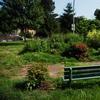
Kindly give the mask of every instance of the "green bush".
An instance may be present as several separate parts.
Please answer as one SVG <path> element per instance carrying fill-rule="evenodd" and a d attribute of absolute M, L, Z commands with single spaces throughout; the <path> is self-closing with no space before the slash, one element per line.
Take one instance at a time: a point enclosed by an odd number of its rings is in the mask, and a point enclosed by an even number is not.
<path fill-rule="evenodd" d="M 70 34 L 72 33 L 69 34 L 65 35 L 67 36 L 58 34 L 51 36 L 53 37 L 51 37 L 47 39 L 43 39 L 37 38 L 39 39 L 35 39 L 32 41 L 28 41 L 26 45 L 25 46 L 23 51 L 26 51 L 24 52 L 28 51 L 37 52 L 41 52 L 55 54 L 60 54 L 58 55 L 63 54 L 61 53 L 65 51 L 65 47 L 67 49 L 68 48 L 69 50 L 70 46 L 71 45 L 84 40 L 83 37 L 77 34 Z"/>
<path fill-rule="evenodd" d="M 52 81 L 48 80 L 49 81 L 42 81 L 39 87 L 40 90 L 54 90 L 55 89 L 54 84 Z"/>
<path fill-rule="evenodd" d="M 89 50 L 89 54 L 92 56 L 99 56 L 100 54 L 100 48 L 96 49 L 92 48 Z"/>
<path fill-rule="evenodd" d="M 84 39 L 82 35 L 70 33 L 66 35 L 64 41 L 65 39 L 65 43 L 71 44 L 79 42 L 83 42 Z"/>
<path fill-rule="evenodd" d="M 93 30 L 93 31 L 88 33 L 87 38 L 87 44 L 91 47 L 95 48 L 96 49 L 100 47 L 100 31 Z"/>
<path fill-rule="evenodd" d="M 100 48 L 98 48 L 98 55 L 100 55 Z"/>
<path fill-rule="evenodd" d="M 100 59 L 100 48 L 97 49 L 91 48 L 89 50 L 89 60 L 94 61 L 99 61 Z"/>
<path fill-rule="evenodd" d="M 47 39 L 43 39 L 37 38 L 39 39 L 35 39 L 32 41 L 28 41 L 24 48 L 22 52 L 32 51 L 33 52 L 42 52 L 54 54 L 59 54 L 64 51 L 64 50 L 66 46 L 66 43 L 65 45 L 64 40 L 62 36 L 60 35 L 53 35 L 53 36 Z"/>
<path fill-rule="evenodd" d="M 33 67 L 30 67 L 29 71 L 28 69 L 28 80 L 29 80 L 27 84 L 27 88 L 30 89 L 36 88 L 40 86 L 41 82 L 46 80 L 48 76 L 48 74 L 47 65 L 43 63 L 35 63 L 31 66 Z"/>
<path fill-rule="evenodd" d="M 33 41 L 28 41 L 23 50 L 23 51 L 27 51 L 40 52 L 48 52 L 49 50 L 49 45 L 47 40 L 41 39 L 37 38 L 39 39 L 31 40 Z"/>
<path fill-rule="evenodd" d="M 75 57 L 76 59 L 83 60 L 87 57 L 88 57 L 88 48 L 86 44 L 82 43 L 76 43 L 72 45 L 71 45 L 69 49 L 65 50 L 66 51 L 62 54 L 65 56 L 70 57 Z"/>
<path fill-rule="evenodd" d="M 49 39 L 50 47 L 50 52 L 53 54 L 59 54 L 64 51 L 64 50 L 66 46 L 66 43 L 65 45 L 63 36 L 59 35 L 54 35 Z"/>
<path fill-rule="evenodd" d="M 89 26 L 90 22 L 90 21 L 84 17 L 78 17 L 77 22 L 75 27 L 76 29 L 75 30 L 76 32 L 85 36 L 86 36 L 88 31 L 89 31 L 90 25 Z"/>
<path fill-rule="evenodd" d="M 63 82 L 65 81 L 61 78 L 58 78 L 54 80 L 54 82 L 55 88 L 60 89 L 64 89 L 68 86 L 67 85 L 66 83 L 68 82 Z"/>

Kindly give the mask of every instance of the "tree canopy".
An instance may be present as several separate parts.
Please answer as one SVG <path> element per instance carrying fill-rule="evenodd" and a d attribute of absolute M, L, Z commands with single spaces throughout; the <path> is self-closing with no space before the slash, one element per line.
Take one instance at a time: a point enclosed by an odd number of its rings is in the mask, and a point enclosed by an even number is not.
<path fill-rule="evenodd" d="M 96 19 L 100 20 L 100 9 L 96 9 L 94 13 L 94 14 L 96 18 Z"/>
<path fill-rule="evenodd" d="M 55 32 L 56 28 L 57 30 L 58 25 L 58 21 L 56 19 L 57 14 L 53 14 L 55 13 L 53 12 L 55 8 L 55 4 L 53 0 L 41 0 L 41 4 L 44 10 L 45 15 L 44 20 L 44 25 L 41 26 L 40 31 L 44 32 L 45 35 L 50 36 L 51 36 L 52 33 Z"/>
<path fill-rule="evenodd" d="M 61 31 L 65 33 L 69 31 L 71 31 L 71 27 L 73 20 L 73 13 L 72 4 L 70 3 L 68 3 L 66 7 L 66 9 L 64 9 L 64 11 L 63 15 L 60 16 L 61 30 Z"/>
<path fill-rule="evenodd" d="M 1 15 L 0 17 L 5 16 L 8 16 L 7 18 L 5 17 L 4 24 L 5 22 L 5 20 L 8 18 L 10 19 L 8 20 L 11 24 L 16 26 L 16 28 L 20 28 L 22 30 L 26 29 L 24 28 L 29 28 L 31 27 L 35 29 L 37 29 L 41 26 L 40 25 L 44 23 L 44 17 L 43 19 L 44 15 L 43 17 L 44 13 L 43 8 L 40 6 L 41 0 L 2 0 L 0 3 L 2 7 L 1 10 L 1 12 L 6 12 L 5 15 Z"/>
<path fill-rule="evenodd" d="M 70 4 L 69 2 L 64 10 L 64 13 L 60 16 L 54 13 L 55 6 L 55 2 L 52 0 L 1 0 L 0 3 L 0 21 L 1 23 L 0 28 L 0 32 L 5 33 L 9 33 L 13 31 L 13 30 L 20 29 L 24 34 L 25 29 L 30 28 L 37 30 L 38 36 L 50 36 L 54 33 L 59 32 L 57 33 L 61 32 L 63 33 L 72 32 L 72 28 L 73 18 L 74 13 L 73 10 L 71 2 Z M 94 13 L 96 19 L 92 20 L 86 19 L 83 17 L 76 17 L 75 20 L 76 28 L 76 32 L 79 33 L 85 34 L 89 31 L 93 29 L 100 29 L 100 9 L 96 9 Z"/>

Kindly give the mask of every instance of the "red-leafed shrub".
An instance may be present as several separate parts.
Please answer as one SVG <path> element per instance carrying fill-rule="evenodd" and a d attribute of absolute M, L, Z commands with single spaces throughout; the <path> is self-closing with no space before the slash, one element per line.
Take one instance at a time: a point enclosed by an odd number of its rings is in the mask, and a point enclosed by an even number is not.
<path fill-rule="evenodd" d="M 70 48 L 65 51 L 64 54 L 65 56 L 74 57 L 77 59 L 82 60 L 84 60 L 84 58 L 88 57 L 88 48 L 86 44 L 82 43 L 75 43 L 77 44 L 72 44 L 74 45 L 70 46 Z"/>

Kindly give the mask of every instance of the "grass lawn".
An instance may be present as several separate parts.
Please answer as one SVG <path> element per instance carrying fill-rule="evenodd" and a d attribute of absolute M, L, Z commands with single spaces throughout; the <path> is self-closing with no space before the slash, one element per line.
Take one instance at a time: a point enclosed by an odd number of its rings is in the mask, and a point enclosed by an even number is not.
<path fill-rule="evenodd" d="M 23 49 L 23 45 L 24 46 L 22 42 L 17 42 L 15 43 L 0 43 L 0 100 L 99 100 L 100 98 L 100 79 L 95 79 L 80 81 L 74 81 L 72 87 L 73 88 L 69 88 L 63 89 L 65 90 L 60 89 L 49 91 L 34 90 L 32 91 L 25 90 L 21 90 L 15 87 L 16 83 L 19 83 L 24 81 L 25 79 L 25 77 L 21 76 L 20 71 L 21 69 L 25 67 L 25 65 L 28 65 L 34 62 L 44 62 L 49 64 L 60 63 L 64 64 L 66 61 L 66 66 L 78 66 L 76 65 L 82 66 L 88 65 L 95 64 L 97 63 L 87 62 L 79 62 L 74 59 L 68 59 L 61 57 L 58 55 L 53 55 L 47 54 L 40 52 L 39 53 L 35 52 L 28 52 L 24 54 L 19 55 L 19 52 Z"/>

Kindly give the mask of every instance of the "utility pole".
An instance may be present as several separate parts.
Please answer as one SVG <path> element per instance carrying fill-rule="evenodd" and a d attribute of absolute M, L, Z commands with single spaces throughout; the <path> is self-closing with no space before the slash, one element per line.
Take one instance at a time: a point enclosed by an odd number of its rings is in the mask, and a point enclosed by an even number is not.
<path fill-rule="evenodd" d="M 72 27 L 73 35 L 75 32 L 75 16 L 74 18 L 75 12 L 75 0 L 73 0 L 73 20 Z"/>

